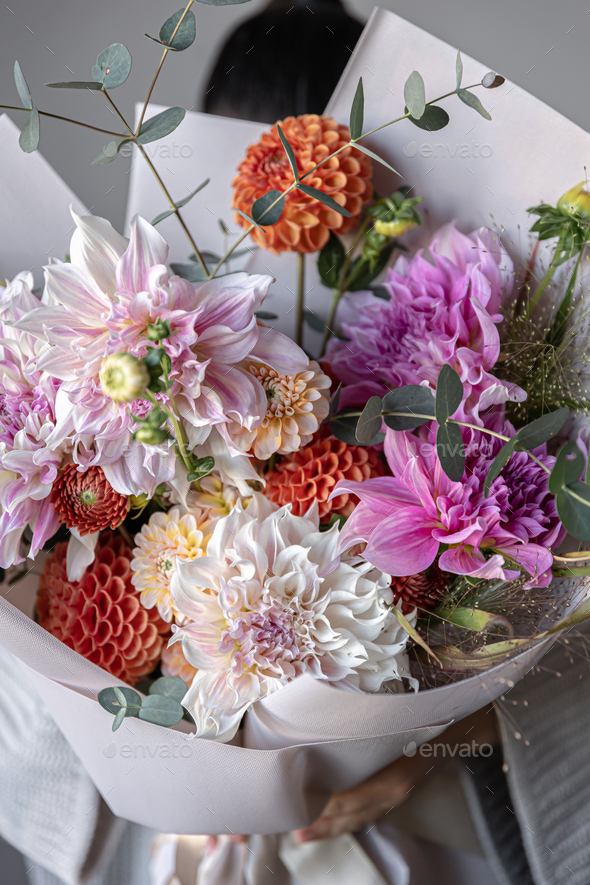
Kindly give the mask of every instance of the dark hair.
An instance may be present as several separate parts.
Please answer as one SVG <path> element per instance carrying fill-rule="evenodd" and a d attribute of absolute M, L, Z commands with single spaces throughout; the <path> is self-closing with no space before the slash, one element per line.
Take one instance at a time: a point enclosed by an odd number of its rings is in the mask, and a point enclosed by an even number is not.
<path fill-rule="evenodd" d="M 362 24 L 347 13 L 339 0 L 273 0 L 262 12 L 244 22 L 234 30 L 221 50 L 205 91 L 204 110 L 209 113 L 269 123 L 306 113 L 322 113 L 337 83 L 363 28 Z"/>

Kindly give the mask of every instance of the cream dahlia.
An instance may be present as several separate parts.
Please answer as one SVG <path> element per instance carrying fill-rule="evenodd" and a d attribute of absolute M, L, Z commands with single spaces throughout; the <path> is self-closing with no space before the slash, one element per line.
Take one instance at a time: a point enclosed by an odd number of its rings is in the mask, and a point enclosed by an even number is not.
<path fill-rule="evenodd" d="M 313 435 L 329 412 L 329 404 L 327 394 L 331 384 L 330 378 L 323 374 L 318 364 L 311 361 L 308 370 L 292 375 L 282 375 L 267 365 L 250 363 L 249 371 L 261 384 L 266 394 L 267 402 L 267 412 L 261 424 L 251 430 L 234 422 L 229 427 L 229 433 L 236 445 L 244 452 L 252 451 L 255 456 L 262 460 L 268 459 L 272 454 L 293 452 L 310 442 Z"/>
<path fill-rule="evenodd" d="M 174 605 L 170 593 L 170 583 L 180 561 L 191 561 L 205 555 L 206 546 L 211 536 L 213 525 L 209 514 L 204 510 L 187 513 L 177 506 L 166 512 L 158 512 L 152 515 L 148 523 L 143 525 L 135 540 L 138 546 L 133 550 L 134 557 L 131 563 L 133 574 L 132 583 L 139 592 L 142 605 L 148 609 L 156 606 L 162 618 L 168 622 L 175 619 L 182 624 L 184 620 Z"/>
<path fill-rule="evenodd" d="M 390 610 L 390 578 L 360 558 L 337 556 L 338 529 L 320 533 L 317 505 L 303 518 L 293 516 L 289 507 L 271 511 L 271 504 L 257 493 L 245 511 L 239 503 L 228 516 L 217 522 L 205 556 L 179 562 L 169 585 L 174 604 L 190 622 L 176 629 L 170 644 L 181 641 L 185 657 L 198 671 L 183 702 L 196 721 L 198 737 L 226 741 L 232 738 L 246 709 L 254 702 L 305 673 L 355 691 L 378 691 L 386 681 L 404 676 L 404 652 L 407 636 Z"/>

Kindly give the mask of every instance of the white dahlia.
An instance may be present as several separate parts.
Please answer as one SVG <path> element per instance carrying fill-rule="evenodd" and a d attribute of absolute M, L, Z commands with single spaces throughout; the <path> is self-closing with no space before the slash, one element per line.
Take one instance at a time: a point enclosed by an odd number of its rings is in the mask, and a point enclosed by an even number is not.
<path fill-rule="evenodd" d="M 185 657 L 198 671 L 183 702 L 196 721 L 198 737 L 226 741 L 232 738 L 246 709 L 254 702 L 305 673 L 355 691 L 378 691 L 384 682 L 404 676 L 404 652 L 407 636 L 390 610 L 390 578 L 360 558 L 337 556 L 338 528 L 320 534 L 317 506 L 304 517 L 292 516 L 290 505 L 277 511 L 257 493 L 245 511 L 239 502 L 229 516 L 218 520 L 204 557 L 178 563 L 169 587 L 175 606 L 188 621 L 176 630 L 171 643 L 181 641 Z"/>

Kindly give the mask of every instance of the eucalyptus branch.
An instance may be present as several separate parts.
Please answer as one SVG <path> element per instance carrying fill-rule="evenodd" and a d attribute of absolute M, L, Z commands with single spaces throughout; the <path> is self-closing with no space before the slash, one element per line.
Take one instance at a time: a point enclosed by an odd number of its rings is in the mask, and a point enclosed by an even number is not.
<path fill-rule="evenodd" d="M 43 111 L 37 109 L 39 114 L 46 117 L 66 122 L 118 138 L 126 137 L 120 133 L 115 132 L 98 127 L 70 118 Z M 30 109 L 14 106 L 0 105 L 1 109 L 20 111 L 31 113 Z"/>

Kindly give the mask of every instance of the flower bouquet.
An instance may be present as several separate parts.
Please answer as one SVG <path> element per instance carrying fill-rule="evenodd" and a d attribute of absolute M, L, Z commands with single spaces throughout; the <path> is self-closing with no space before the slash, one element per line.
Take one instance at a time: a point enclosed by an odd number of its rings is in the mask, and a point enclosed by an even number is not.
<path fill-rule="evenodd" d="M 111 163 L 125 144 L 136 145 L 157 177 L 171 206 L 151 221 L 135 216 L 126 239 L 104 219 L 73 213 L 75 228 L 67 260 L 51 259 L 40 296 L 26 271 L 1 288 L 0 564 L 10 582 L 28 568 L 24 560 L 44 556 L 34 621 L 0 599 L 0 642 L 20 659 L 60 727 L 115 813 L 170 833 L 283 832 L 309 823 L 332 791 L 354 785 L 399 756 L 405 744 L 428 741 L 451 723 L 493 700 L 533 665 L 559 632 L 588 616 L 584 543 L 590 541 L 586 367 L 576 354 L 586 315 L 580 281 L 590 229 L 590 194 L 579 184 L 556 203 L 532 206 L 536 239 L 554 243 L 553 257 L 539 282 L 536 244 L 522 274 L 497 230 L 482 228 L 467 236 L 449 219 L 418 252 L 409 248 L 429 201 L 405 186 L 381 196 L 374 189 L 375 164 L 389 165 L 363 140 L 395 123 L 433 132 L 450 125 L 447 98 L 489 119 L 477 91 L 500 88 L 504 79 L 491 72 L 465 87 L 462 57 L 457 53 L 453 88 L 431 100 L 417 70 L 405 79 L 403 105 L 393 120 L 367 128 L 363 80 L 355 88 L 347 126 L 328 116 L 308 115 L 279 122 L 248 150 L 233 182 L 234 221 L 245 229 L 220 256 L 200 250 L 182 212 L 204 183 L 175 202 L 144 147 L 178 128 L 186 112 L 174 107 L 147 119 L 152 83 L 136 127 L 129 126 L 110 93 L 130 75 L 131 55 L 120 43 L 100 53 L 90 81 L 47 85 L 101 91 L 121 120 L 121 128 L 94 163 Z M 294 340 L 277 331 L 263 305 L 273 277 L 228 269 L 248 236 L 261 249 L 300 255 Z M 162 58 L 190 47 L 196 31 L 192 0 L 159 30 Z M 317 252 L 318 275 L 332 293 L 331 313 L 322 321 L 305 304 L 303 255 Z M 27 153 L 38 147 L 40 117 L 18 62 L 14 81 L 28 119 L 19 142 Z M 169 264 L 168 246 L 156 226 L 173 214 L 191 245 L 190 264 Z M 305 323 L 322 333 L 317 353 L 302 349 Z M 566 538 L 580 549 L 559 553 Z"/>

